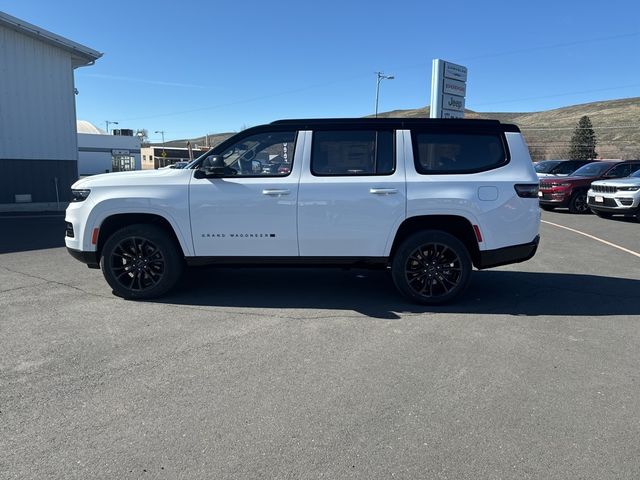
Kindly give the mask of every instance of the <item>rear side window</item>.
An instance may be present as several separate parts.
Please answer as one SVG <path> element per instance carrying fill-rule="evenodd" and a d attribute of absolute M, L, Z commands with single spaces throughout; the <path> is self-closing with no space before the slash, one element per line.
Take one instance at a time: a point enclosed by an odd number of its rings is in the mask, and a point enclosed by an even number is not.
<path fill-rule="evenodd" d="M 311 173 L 316 176 L 347 176 L 370 175 L 391 175 L 395 170 L 393 132 L 385 130 L 381 131 L 371 130 L 358 131 L 340 130 L 338 131 L 314 131 L 313 136 L 311 163 Z"/>
<path fill-rule="evenodd" d="M 462 133 L 438 133 L 414 132 L 412 135 L 416 170 L 421 174 L 444 174 L 471 173 L 489 170 L 504 165 L 509 161 L 502 137 L 498 134 Z"/>

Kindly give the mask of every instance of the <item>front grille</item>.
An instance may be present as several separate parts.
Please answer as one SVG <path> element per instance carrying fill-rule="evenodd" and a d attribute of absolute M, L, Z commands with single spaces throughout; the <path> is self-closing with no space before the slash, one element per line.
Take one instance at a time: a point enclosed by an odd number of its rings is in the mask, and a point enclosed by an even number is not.
<path fill-rule="evenodd" d="M 66 228 L 65 233 L 66 237 L 74 238 L 74 232 L 73 225 L 69 222 L 65 222 L 66 226 Z"/>
<path fill-rule="evenodd" d="M 590 186 L 594 192 L 601 193 L 616 193 L 617 189 L 617 187 L 613 186 L 595 185 Z"/>

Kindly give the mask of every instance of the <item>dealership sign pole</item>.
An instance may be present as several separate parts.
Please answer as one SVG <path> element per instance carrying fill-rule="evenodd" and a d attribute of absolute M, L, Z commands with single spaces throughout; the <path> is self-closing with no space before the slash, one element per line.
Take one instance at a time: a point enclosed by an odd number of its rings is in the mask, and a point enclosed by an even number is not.
<path fill-rule="evenodd" d="M 466 67 L 439 59 L 434 59 L 432 65 L 432 82 L 431 91 L 430 118 L 464 118 L 464 112 L 466 91 L 467 71 Z"/>

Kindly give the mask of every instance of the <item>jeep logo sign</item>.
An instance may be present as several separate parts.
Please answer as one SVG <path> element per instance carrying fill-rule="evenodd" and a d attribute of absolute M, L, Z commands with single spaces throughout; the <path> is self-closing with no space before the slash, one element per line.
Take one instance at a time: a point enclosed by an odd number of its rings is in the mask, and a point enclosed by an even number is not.
<path fill-rule="evenodd" d="M 468 71 L 466 67 L 439 59 L 434 59 L 433 62 L 430 113 L 430 118 L 464 118 L 464 113 L 467 75 Z"/>

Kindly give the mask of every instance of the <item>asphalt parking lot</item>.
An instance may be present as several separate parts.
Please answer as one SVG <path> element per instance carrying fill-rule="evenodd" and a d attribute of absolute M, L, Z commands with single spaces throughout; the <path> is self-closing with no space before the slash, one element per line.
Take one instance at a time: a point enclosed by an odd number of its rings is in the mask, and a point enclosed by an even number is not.
<path fill-rule="evenodd" d="M 541 249 L 530 262 L 475 273 L 468 294 L 455 305 L 431 308 L 408 304 L 396 293 L 386 272 L 304 269 L 193 269 L 174 294 L 156 302 L 129 302 L 113 296 L 101 274 L 72 259 L 63 248 L 64 225 L 61 217 L 0 218 L 0 478 L 330 478 L 565 479 L 640 478 L 640 222 L 543 212 Z"/>

